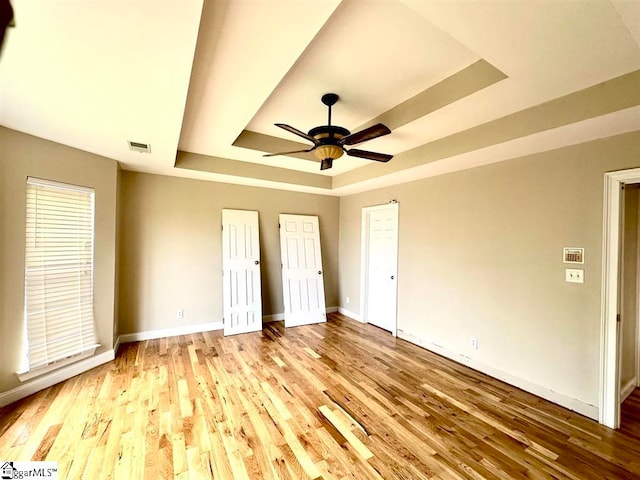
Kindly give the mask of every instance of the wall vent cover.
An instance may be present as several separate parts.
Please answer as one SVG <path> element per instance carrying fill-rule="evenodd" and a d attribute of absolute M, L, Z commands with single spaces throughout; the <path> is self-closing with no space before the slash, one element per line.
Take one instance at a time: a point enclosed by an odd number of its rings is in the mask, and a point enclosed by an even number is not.
<path fill-rule="evenodd" d="M 128 140 L 127 142 L 130 150 L 140 152 L 151 153 L 151 149 L 149 144 Z"/>

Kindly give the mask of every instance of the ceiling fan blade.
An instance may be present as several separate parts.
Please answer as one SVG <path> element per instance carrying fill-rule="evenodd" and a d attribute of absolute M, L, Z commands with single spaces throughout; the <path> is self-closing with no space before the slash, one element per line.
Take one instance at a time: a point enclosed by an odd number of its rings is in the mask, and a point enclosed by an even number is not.
<path fill-rule="evenodd" d="M 289 125 L 280 123 L 276 123 L 275 125 L 281 128 L 299 136 L 306 139 L 311 142 L 315 145 L 319 145 L 319 141 L 313 137 Z"/>
<path fill-rule="evenodd" d="M 264 154 L 263 157 L 269 157 L 282 155 L 286 155 L 298 153 L 305 153 L 310 152 L 316 148 L 315 146 L 311 148 L 304 150 L 300 150 L 284 152 L 272 153 L 268 154 Z"/>
<path fill-rule="evenodd" d="M 393 158 L 393 156 L 388 154 L 379 153 L 367 151 L 356 149 L 351 149 L 347 151 L 347 155 L 356 157 L 363 158 L 380 162 L 387 162 Z"/>
<path fill-rule="evenodd" d="M 391 133 L 391 131 L 388 127 L 383 124 L 379 123 L 358 132 L 352 134 L 341 139 L 339 143 L 343 145 L 353 145 L 377 138 Z"/>

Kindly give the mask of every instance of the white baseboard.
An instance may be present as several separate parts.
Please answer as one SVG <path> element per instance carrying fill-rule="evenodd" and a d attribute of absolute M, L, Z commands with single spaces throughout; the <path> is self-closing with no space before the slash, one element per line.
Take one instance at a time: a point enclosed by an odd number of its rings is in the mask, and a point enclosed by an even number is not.
<path fill-rule="evenodd" d="M 356 314 L 355 312 L 352 312 L 342 307 L 338 307 L 338 312 L 355 320 L 361 323 L 364 323 L 362 318 L 360 314 Z"/>
<path fill-rule="evenodd" d="M 38 392 L 51 386 L 73 377 L 112 360 L 115 358 L 115 350 L 109 350 L 107 351 L 90 357 L 41 376 L 23 383 L 19 386 L 5 392 L 0 393 L 0 407 L 4 406 Z"/>
<path fill-rule="evenodd" d="M 116 341 L 116 351 L 120 344 L 153 339 L 197 333 L 216 330 L 222 330 L 224 326 L 223 322 L 212 322 L 210 323 L 184 326 L 149 331 L 126 334 L 119 335 Z M 284 313 L 275 313 L 277 314 L 266 315 L 262 317 L 263 323 L 267 323 L 284 320 Z M 327 307 L 325 312 L 330 313 L 338 311 L 338 307 Z"/>
<path fill-rule="evenodd" d="M 268 323 L 278 321 L 283 321 L 284 319 L 284 313 L 278 313 L 276 314 L 269 315 L 265 315 L 261 318 L 263 318 L 263 323 Z"/>
<path fill-rule="evenodd" d="M 284 313 L 275 313 L 277 314 L 265 315 L 263 317 L 263 323 L 268 323 L 278 321 L 283 321 L 284 319 Z M 340 309 L 339 308 L 335 306 L 331 306 L 333 307 L 326 307 L 326 313 L 332 313 L 336 312 Z"/>
<path fill-rule="evenodd" d="M 638 379 L 634 377 L 634 378 L 630 380 L 623 386 L 622 387 L 620 393 L 620 401 L 621 403 L 625 401 L 630 394 L 634 391 L 638 384 Z"/>
<path fill-rule="evenodd" d="M 599 411 L 598 407 L 562 394 L 537 384 L 478 362 L 468 357 L 449 351 L 442 347 L 426 341 L 410 333 L 398 329 L 397 336 L 402 339 L 478 371 L 545 399 L 579 413 L 598 422 L 598 417 Z"/>
<path fill-rule="evenodd" d="M 176 336 L 223 329 L 223 322 L 210 322 L 210 323 L 191 325 L 148 331 L 126 334 L 119 335 L 116 344 L 127 343 Z"/>

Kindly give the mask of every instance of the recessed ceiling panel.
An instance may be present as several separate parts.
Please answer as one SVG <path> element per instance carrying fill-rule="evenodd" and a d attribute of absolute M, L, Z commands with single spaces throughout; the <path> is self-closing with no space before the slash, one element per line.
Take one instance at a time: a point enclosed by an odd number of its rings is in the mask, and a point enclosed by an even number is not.
<path fill-rule="evenodd" d="M 247 126 L 248 130 L 293 140 L 292 135 L 272 125 L 277 122 L 286 123 L 305 131 L 327 122 L 327 108 L 319 101 L 323 93 L 336 92 L 341 99 L 333 108 L 333 123 L 352 130 L 411 97 L 478 60 L 477 56 L 403 4 L 396 2 L 347 0 L 342 3 Z"/>

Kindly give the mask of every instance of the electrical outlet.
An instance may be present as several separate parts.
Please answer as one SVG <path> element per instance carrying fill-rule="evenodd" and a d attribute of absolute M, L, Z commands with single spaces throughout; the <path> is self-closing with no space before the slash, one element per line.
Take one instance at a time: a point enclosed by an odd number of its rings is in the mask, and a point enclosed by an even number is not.
<path fill-rule="evenodd" d="M 183 309 L 178 309 L 177 312 L 177 318 L 178 320 L 182 320 L 184 317 L 184 313 Z"/>
<path fill-rule="evenodd" d="M 346 298 L 346 304 L 349 304 L 350 302 L 350 298 L 348 295 Z"/>
<path fill-rule="evenodd" d="M 476 350 L 478 349 L 478 339 L 475 337 L 471 337 L 470 341 L 471 345 L 472 348 Z"/>
<path fill-rule="evenodd" d="M 572 283 L 584 283 L 584 269 L 565 269 L 565 281 Z"/>

